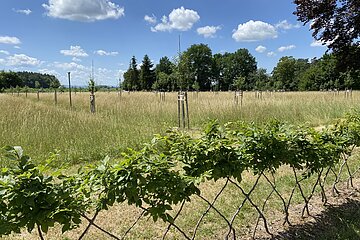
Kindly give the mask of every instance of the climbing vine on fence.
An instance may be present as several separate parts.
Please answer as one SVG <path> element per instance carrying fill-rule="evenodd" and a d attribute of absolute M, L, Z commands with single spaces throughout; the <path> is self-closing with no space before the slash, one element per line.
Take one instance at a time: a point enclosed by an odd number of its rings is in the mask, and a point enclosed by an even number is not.
<path fill-rule="evenodd" d="M 335 178 L 332 188 L 334 194 L 338 193 L 337 185 L 340 181 L 340 177 L 345 171 L 350 186 L 354 176 L 359 170 L 351 172 L 347 162 L 354 148 L 360 145 L 360 113 L 352 112 L 332 125 L 319 130 L 306 126 L 296 126 L 276 121 L 261 125 L 252 123 L 237 122 L 221 125 L 216 121 L 209 122 L 201 133 L 195 137 L 186 132 L 173 130 L 162 136 L 158 135 L 139 151 L 131 150 L 124 154 L 118 162 L 112 164 L 108 157 L 98 164 L 85 167 L 76 174 L 67 176 L 58 171 L 51 174 L 46 164 L 51 163 L 51 158 L 43 165 L 35 165 L 28 156 L 24 155 L 21 147 L 6 147 L 2 158 L 10 162 L 9 167 L 1 169 L 0 178 L 0 235 L 7 235 L 13 232 L 19 233 L 23 228 L 30 232 L 36 229 L 40 238 L 44 239 L 43 234 L 56 223 L 60 224 L 63 232 L 76 228 L 85 220 L 88 225 L 79 236 L 80 240 L 86 235 L 90 227 L 95 227 L 114 239 L 124 239 L 136 222 L 120 237 L 104 229 L 95 222 L 99 212 L 105 210 L 117 203 L 126 203 L 140 208 L 142 212 L 138 219 L 144 216 L 151 216 L 154 222 L 160 219 L 169 224 L 162 238 L 167 236 L 169 229 L 174 228 L 186 239 L 194 239 L 203 220 L 210 210 L 215 211 L 229 227 L 225 237 L 236 239 L 236 228 L 233 223 L 247 201 L 259 216 L 254 228 L 254 237 L 261 219 L 266 232 L 272 236 L 264 210 L 272 196 L 277 197 L 282 203 L 284 215 L 284 223 L 291 224 L 289 217 L 289 210 L 295 190 L 300 192 L 304 205 L 302 215 L 309 214 L 309 203 L 315 192 L 316 187 L 320 189 L 323 201 L 326 202 L 325 183 L 331 173 Z M 175 223 L 180 216 L 184 205 L 189 203 L 193 197 L 198 198 L 208 206 L 199 219 L 191 232 L 187 232 Z M 243 199 L 229 219 L 214 204 L 228 185 L 233 185 Z M 281 166 L 287 166 L 292 170 L 295 184 L 289 196 L 284 197 L 277 188 L 275 174 Z M 212 200 L 206 199 L 199 186 L 203 181 L 225 179 L 224 185 Z M 261 205 L 252 200 L 253 191 L 257 188 L 260 179 L 264 179 L 272 191 L 264 199 Z M 255 176 L 255 180 L 251 188 L 246 190 L 242 185 L 244 172 L 252 172 Z M 309 194 L 304 192 L 301 182 L 314 175 L 316 180 Z M 173 210 L 175 205 L 181 206 L 175 214 Z"/>

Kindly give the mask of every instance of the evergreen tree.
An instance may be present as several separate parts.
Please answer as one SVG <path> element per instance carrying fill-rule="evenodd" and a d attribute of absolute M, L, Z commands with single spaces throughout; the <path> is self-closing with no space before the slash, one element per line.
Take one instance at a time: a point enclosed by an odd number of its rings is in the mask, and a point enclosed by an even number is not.
<path fill-rule="evenodd" d="M 173 72 L 174 64 L 170 61 L 168 57 L 165 56 L 165 57 L 160 58 L 159 62 L 160 63 L 156 65 L 156 74 L 158 74 L 160 72 L 164 73 L 168 75 L 169 75 Z"/>
<path fill-rule="evenodd" d="M 140 86 L 141 90 L 147 90 L 147 91 L 151 90 L 156 78 L 154 69 L 153 68 L 153 64 L 152 64 L 150 59 L 149 59 L 148 55 L 145 55 L 142 62 L 140 73 Z"/>
<path fill-rule="evenodd" d="M 124 74 L 124 81 L 123 83 L 124 89 L 129 90 L 139 90 L 140 86 L 139 81 L 139 71 L 137 68 L 137 64 L 135 56 L 133 56 L 130 61 L 129 67 L 127 71 Z"/>

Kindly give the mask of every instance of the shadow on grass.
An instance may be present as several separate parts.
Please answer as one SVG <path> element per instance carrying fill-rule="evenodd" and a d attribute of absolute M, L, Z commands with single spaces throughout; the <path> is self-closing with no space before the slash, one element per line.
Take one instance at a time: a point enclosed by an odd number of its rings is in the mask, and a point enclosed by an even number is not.
<path fill-rule="evenodd" d="M 335 240 L 333 239 L 342 240 L 350 240 L 360 239 L 360 202 L 356 200 L 348 199 L 346 200 L 348 201 L 341 205 L 335 206 L 329 206 L 320 214 L 315 217 L 315 221 L 313 222 L 298 225 L 290 226 L 288 230 L 280 233 L 272 238 L 277 240 L 292 239 L 301 239 L 306 240 L 310 239 L 323 240 Z"/>

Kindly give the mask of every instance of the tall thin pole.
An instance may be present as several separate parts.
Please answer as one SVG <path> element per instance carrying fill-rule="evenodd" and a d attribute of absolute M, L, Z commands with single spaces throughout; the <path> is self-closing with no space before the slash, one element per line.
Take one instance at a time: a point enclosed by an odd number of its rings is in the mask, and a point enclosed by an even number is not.
<path fill-rule="evenodd" d="M 186 91 L 185 93 L 185 97 L 186 109 L 186 113 L 187 121 L 188 129 L 190 129 L 190 125 L 189 112 L 188 99 L 188 95 Z"/>
<path fill-rule="evenodd" d="M 91 77 L 94 81 L 94 63 L 92 59 L 92 74 L 91 72 L 92 75 Z"/>
<path fill-rule="evenodd" d="M 183 85 L 180 73 L 180 69 L 181 53 L 181 37 L 179 33 L 178 44 L 178 73 L 179 79 L 177 80 L 179 80 L 178 84 L 180 85 L 180 91 L 182 91 L 182 83 Z"/>
<path fill-rule="evenodd" d="M 181 125 L 181 114 L 180 116 L 181 108 L 181 92 L 178 92 L 178 126 L 180 129 Z"/>
<path fill-rule="evenodd" d="M 70 72 L 68 72 L 68 76 L 69 88 L 69 93 L 70 107 L 72 107 L 71 90 L 71 81 L 69 80 L 71 80 L 70 76 Z"/>

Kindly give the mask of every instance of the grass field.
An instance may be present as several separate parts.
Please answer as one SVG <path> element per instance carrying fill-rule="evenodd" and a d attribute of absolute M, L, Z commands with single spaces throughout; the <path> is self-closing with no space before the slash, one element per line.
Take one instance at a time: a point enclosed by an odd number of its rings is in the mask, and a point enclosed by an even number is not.
<path fill-rule="evenodd" d="M 38 101 L 36 94 L 21 95 L 0 94 L 0 146 L 9 145 L 21 145 L 26 153 L 37 161 L 43 160 L 52 152 L 58 151 L 59 155 L 56 165 L 70 168 L 99 160 L 106 155 L 116 157 L 128 147 L 137 148 L 151 139 L 155 133 L 164 133 L 168 128 L 177 127 L 177 93 L 167 93 L 165 101 L 160 101 L 160 96 L 154 93 L 123 93 L 119 95 L 115 92 L 96 93 L 97 114 L 91 114 L 89 108 L 89 93 L 77 93 L 72 95 L 73 107 L 69 108 L 68 93 L 58 94 L 58 104 L 54 105 L 54 95 L 50 93 L 42 93 Z M 222 123 L 241 120 L 246 121 L 265 122 L 273 118 L 295 124 L 307 124 L 315 127 L 331 123 L 334 119 L 342 117 L 345 112 L 358 107 L 360 92 L 353 92 L 351 97 L 345 97 L 345 93 L 323 92 L 263 93 L 261 99 L 255 97 L 255 92 L 245 92 L 242 106 L 234 104 L 234 92 L 208 93 L 189 93 L 189 110 L 191 130 L 195 131 L 200 128 L 210 119 L 217 119 Z M 109 211 L 100 213 L 97 223 L 120 237 L 140 214 L 140 210 L 123 204 L 115 206 Z M 339 232 L 340 223 L 334 223 L 335 230 L 330 229 L 329 238 L 316 238 L 320 239 L 340 239 L 360 236 L 360 222 L 353 217 L 353 212 L 345 216 L 341 215 L 346 210 L 340 207 L 327 214 L 336 214 L 340 220 L 345 219 L 346 223 Z M 213 211 L 209 211 L 201 227 L 196 239 L 222 239 L 227 229 L 226 223 Z M 159 239 L 167 225 L 159 221 L 154 225 L 151 219 L 144 217 L 132 231 L 128 239 Z M 186 205 L 177 223 L 188 232 L 191 232 L 198 219 L 208 205 L 193 196 L 190 204 Z M 244 238 L 250 237 L 258 213 L 247 202 L 235 223 L 238 234 Z M 228 186 L 216 205 L 229 219 L 242 201 L 233 186 Z M 285 196 L 295 184 L 288 169 L 284 168 L 277 174 L 278 188 Z M 274 227 L 281 225 L 282 214 L 280 200 L 274 198 L 271 207 L 264 211 Z M 225 181 L 221 180 L 217 182 L 204 182 L 200 188 L 206 198 L 213 199 Z M 262 178 L 252 197 L 259 206 L 271 190 Z M 60 236 L 58 229 L 47 234 L 46 239 L 76 239 L 81 231 L 81 228 Z M 85 239 L 107 239 L 107 236 L 92 227 Z M 242 183 L 248 191 L 256 178 L 249 172 Z M 36 234 L 23 234 L 3 238 L 6 239 L 36 239 Z M 172 228 L 167 239 L 182 239 L 181 234 Z M 295 206 L 291 220 L 295 223 L 303 223 L 296 217 L 299 210 Z M 294 203 L 302 202 L 298 191 L 293 199 Z M 312 204 L 312 209 L 318 208 L 321 202 L 318 198 Z M 303 189 L 308 193 L 312 190 L 309 185 Z M 354 208 L 358 202 L 354 202 L 349 208 Z M 355 207 L 356 216 L 360 216 L 359 212 Z M 357 163 L 351 168 L 356 170 Z M 300 239 L 307 239 L 306 234 Z M 1 161 L 0 166 L 7 165 Z M 315 182 L 313 177 L 309 182 Z"/>
<path fill-rule="evenodd" d="M 165 100 L 161 102 L 158 94 L 141 92 L 122 93 L 120 97 L 117 92 L 97 92 L 96 97 L 96 114 L 91 114 L 89 108 L 89 93 L 77 93 L 72 95 L 73 108 L 69 108 L 69 99 L 67 93 L 58 94 L 58 104 L 54 105 L 54 93 L 41 93 L 38 101 L 36 93 L 28 94 L 27 99 L 24 94 L 0 94 L 0 146 L 9 145 L 19 145 L 36 160 L 44 159 L 50 152 L 59 151 L 59 163 L 72 165 L 97 161 L 106 155 L 115 156 L 129 147 L 137 148 L 152 138 L 153 134 L 164 133 L 167 129 L 178 126 L 177 113 L 177 98 L 176 93 L 167 93 Z M 192 129 L 199 129 L 210 119 L 218 119 L 221 123 L 241 120 L 245 121 L 264 122 L 274 118 L 296 124 L 308 124 L 314 126 L 324 125 L 341 116 L 351 108 L 357 108 L 360 97 L 360 92 L 353 92 L 352 97 L 346 98 L 344 93 L 324 92 L 262 93 L 262 99 L 255 98 L 255 92 L 245 92 L 242 106 L 234 104 L 234 92 L 206 93 L 189 93 L 189 106 L 190 124 Z"/>

